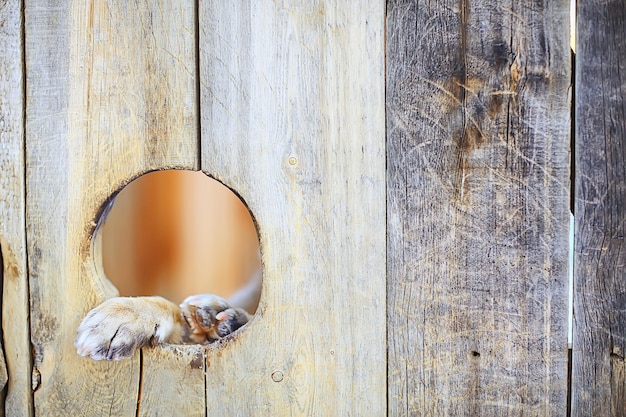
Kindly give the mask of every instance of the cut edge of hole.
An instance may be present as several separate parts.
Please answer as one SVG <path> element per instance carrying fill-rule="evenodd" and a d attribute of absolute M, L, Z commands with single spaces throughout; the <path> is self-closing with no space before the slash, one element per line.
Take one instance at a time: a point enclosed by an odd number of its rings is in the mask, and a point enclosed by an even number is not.
<path fill-rule="evenodd" d="M 95 272 L 94 283 L 102 293 L 104 299 L 121 295 L 118 288 L 105 272 L 103 252 L 103 235 L 102 230 L 119 194 L 132 183 L 148 175 L 173 171 L 186 171 L 192 173 L 202 173 L 206 178 L 214 181 L 232 193 L 247 211 L 253 225 L 258 245 L 258 271 L 252 275 L 259 275 L 258 294 L 256 306 L 251 314 L 251 319 L 244 327 L 253 322 L 264 309 L 263 295 L 264 291 L 264 264 L 263 247 L 259 222 L 245 199 L 241 194 L 218 177 L 201 169 L 192 169 L 176 167 L 163 167 L 163 168 L 147 170 L 132 176 L 121 182 L 118 186 L 98 207 L 93 219 L 89 233 L 90 242 L 89 247 L 89 256 Z M 252 276 L 244 286 L 251 284 L 256 279 Z M 173 302 L 169 297 L 164 297 Z"/>

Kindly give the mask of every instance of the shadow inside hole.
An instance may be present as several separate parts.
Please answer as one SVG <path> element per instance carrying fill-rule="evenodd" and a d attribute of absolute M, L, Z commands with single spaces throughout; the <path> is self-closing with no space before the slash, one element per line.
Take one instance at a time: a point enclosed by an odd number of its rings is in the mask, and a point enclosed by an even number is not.
<path fill-rule="evenodd" d="M 255 312 L 259 300 L 261 266 L 259 252 L 259 241 L 252 217 L 242 201 L 229 189 L 201 172 L 170 170 L 149 173 L 132 182 L 118 194 L 104 222 L 96 233 L 100 233 L 103 272 L 117 288 L 121 296 L 160 295 L 176 303 L 193 294 L 211 293 L 227 298 L 247 293 L 245 307 L 251 314 Z"/>

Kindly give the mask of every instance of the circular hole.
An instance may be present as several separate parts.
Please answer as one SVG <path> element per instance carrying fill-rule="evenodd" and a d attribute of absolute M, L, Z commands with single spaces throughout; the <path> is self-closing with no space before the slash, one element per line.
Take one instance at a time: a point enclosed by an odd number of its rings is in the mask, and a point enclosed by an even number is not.
<path fill-rule="evenodd" d="M 473 357 L 477 357 L 476 358 L 480 357 L 480 353 L 476 351 L 472 351 L 474 350 L 470 351 L 470 355 Z"/>
<path fill-rule="evenodd" d="M 251 214 L 239 198 L 225 186 L 200 172 L 169 170 L 146 174 L 135 180 L 119 192 L 107 214 L 103 215 L 94 240 L 99 243 L 104 274 L 117 288 L 122 296 L 160 295 L 176 303 L 193 294 L 211 293 L 227 298 L 240 297 L 239 305 L 253 314 L 257 308 L 260 292 L 261 268 L 258 236 Z"/>

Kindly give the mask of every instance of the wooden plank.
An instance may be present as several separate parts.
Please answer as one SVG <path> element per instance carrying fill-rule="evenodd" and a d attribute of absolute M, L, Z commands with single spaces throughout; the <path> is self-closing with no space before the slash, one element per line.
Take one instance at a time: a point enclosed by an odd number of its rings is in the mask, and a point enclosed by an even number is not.
<path fill-rule="evenodd" d="M 97 415 L 136 416 L 141 368 L 138 354 L 130 361 L 104 363 L 78 357 L 73 346 L 77 326 L 86 312 L 114 293 L 103 277 L 89 246 L 98 211 L 113 193 L 133 178 L 147 171 L 169 167 L 196 169 L 198 160 L 195 61 L 195 15 L 192 1 L 167 3 L 94 0 L 90 3 L 37 0 L 25 4 L 26 29 L 27 107 L 26 115 L 27 233 L 30 282 L 32 339 L 36 372 L 35 410 L 37 415 Z M 162 399 L 172 406 L 186 401 L 186 396 Z M 160 379 L 152 382 L 166 386 L 171 381 Z M 151 361 L 142 372 L 151 373 Z"/>
<path fill-rule="evenodd" d="M 317 416 L 382 415 L 386 413 L 385 277 L 384 98 L 384 1 L 376 0 L 352 2 L 328 0 L 278 3 L 267 0 L 232 2 L 226 7 L 218 0 L 200 1 L 200 46 L 202 169 L 239 193 L 250 208 L 259 226 L 264 270 L 263 294 L 257 316 L 238 336 L 209 352 L 207 367 L 207 415 L 313 415 Z"/>
<path fill-rule="evenodd" d="M 626 416 L 626 293 L 624 275 L 626 262 L 625 225 L 626 211 L 626 87 L 623 77 L 626 66 L 626 3 L 618 0 L 594 1 L 578 2 L 575 108 L 576 120 L 575 239 L 575 277 L 572 393 L 572 416 Z"/>
<path fill-rule="evenodd" d="M 24 161 L 24 84 L 23 69 L 22 4 L 17 0 L 10 0 L 0 4 L 0 220 L 0 245 L 2 264 L 2 331 L 5 343 L 3 355 L 0 349 L 0 389 L 4 387 L 10 374 L 10 383 L 7 387 L 6 398 L 2 409 L 10 416 L 33 416 L 31 386 L 31 356 L 30 352 L 28 288 L 26 260 Z"/>
<path fill-rule="evenodd" d="M 389 416 L 453 416 L 566 415 L 567 337 L 567 274 L 569 170 L 569 104 L 570 58 L 568 40 L 568 1 L 524 1 L 466 0 L 459 2 L 436 2 L 398 0 L 387 2 L 387 181 L 389 400 Z"/>
<path fill-rule="evenodd" d="M 170 346 L 159 349 L 144 349 L 142 353 L 144 370 L 142 374 L 141 395 L 138 415 L 147 417 L 172 416 L 205 417 L 205 351 L 200 345 L 193 346 Z"/>

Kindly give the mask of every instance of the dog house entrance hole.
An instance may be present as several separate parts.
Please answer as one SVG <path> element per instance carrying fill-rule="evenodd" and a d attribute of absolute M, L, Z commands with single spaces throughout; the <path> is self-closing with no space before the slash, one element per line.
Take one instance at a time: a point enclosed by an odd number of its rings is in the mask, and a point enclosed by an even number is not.
<path fill-rule="evenodd" d="M 260 275 L 259 240 L 251 214 L 239 198 L 225 186 L 200 172 L 176 170 L 169 170 L 146 174 L 133 181 L 118 194 L 99 232 L 101 236 L 102 266 L 105 274 L 123 296 L 160 295 L 178 304 L 189 295 L 211 293 L 228 298 Z M 253 314 L 258 301 L 258 296 L 247 309 Z"/>

